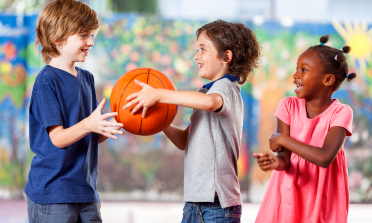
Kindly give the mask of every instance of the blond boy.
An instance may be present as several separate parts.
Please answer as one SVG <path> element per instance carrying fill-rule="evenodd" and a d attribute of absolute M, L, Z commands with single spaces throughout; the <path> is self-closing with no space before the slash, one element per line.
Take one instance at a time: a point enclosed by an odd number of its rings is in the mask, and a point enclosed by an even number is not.
<path fill-rule="evenodd" d="M 99 23 L 96 12 L 84 3 L 74 0 L 56 0 L 45 6 L 39 16 L 36 27 L 36 47 L 40 46 L 40 52 L 44 61 L 47 65 L 37 75 L 31 96 L 29 121 L 30 147 L 35 154 L 32 160 L 28 181 L 25 190 L 28 202 L 28 213 L 30 222 L 102 222 L 100 211 L 100 200 L 97 189 L 98 144 L 109 138 L 118 139 L 114 134 L 124 134 L 120 129 L 123 124 L 105 120 L 118 114 L 116 113 L 102 114 L 102 109 L 105 103 L 105 98 L 99 105 L 96 96 L 93 75 L 88 71 L 75 67 L 75 62 L 84 62 L 88 54 L 89 49 L 94 45 L 93 38 L 99 27 Z"/>

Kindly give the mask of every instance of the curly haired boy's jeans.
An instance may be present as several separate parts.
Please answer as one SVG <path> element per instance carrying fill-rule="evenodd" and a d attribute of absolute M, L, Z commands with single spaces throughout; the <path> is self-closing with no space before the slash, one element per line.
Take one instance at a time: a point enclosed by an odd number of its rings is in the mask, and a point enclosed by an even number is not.
<path fill-rule="evenodd" d="M 100 210 L 101 206 L 100 202 L 92 203 L 77 203 L 55 204 L 40 204 L 32 202 L 27 196 L 28 210 L 28 217 L 30 223 L 54 223 L 67 222 L 71 223 L 76 222 L 83 222 L 81 223 L 89 222 L 102 223 L 101 215 Z"/>
<path fill-rule="evenodd" d="M 183 211 L 183 218 L 181 223 L 240 223 L 241 216 L 242 212 L 242 208 L 241 205 L 234 206 L 226 208 L 221 208 L 218 198 L 219 197 L 215 197 L 215 201 L 213 203 L 207 202 L 196 202 L 198 203 L 190 202 L 186 202 Z"/>

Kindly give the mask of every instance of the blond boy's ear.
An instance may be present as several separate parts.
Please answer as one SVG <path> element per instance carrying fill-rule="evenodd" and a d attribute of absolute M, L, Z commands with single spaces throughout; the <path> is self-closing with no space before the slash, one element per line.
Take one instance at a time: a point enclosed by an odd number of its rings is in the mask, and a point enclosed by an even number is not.
<path fill-rule="evenodd" d="M 62 44 L 60 42 L 56 41 L 53 42 L 53 43 L 56 47 L 57 49 L 61 49 L 60 48 Z"/>

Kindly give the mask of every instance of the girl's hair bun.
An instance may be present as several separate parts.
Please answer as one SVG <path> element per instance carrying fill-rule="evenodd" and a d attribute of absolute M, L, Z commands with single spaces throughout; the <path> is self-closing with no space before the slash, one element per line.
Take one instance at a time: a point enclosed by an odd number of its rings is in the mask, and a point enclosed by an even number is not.
<path fill-rule="evenodd" d="M 351 50 L 351 47 L 349 46 L 344 46 L 342 49 L 343 53 L 344 53 L 348 54 Z"/>
<path fill-rule="evenodd" d="M 330 35 L 325 35 L 320 38 L 320 43 L 324 43 L 323 44 L 328 42 L 329 40 Z"/>
<path fill-rule="evenodd" d="M 339 61 L 338 62 L 342 64 L 342 63 L 346 62 L 346 58 L 344 54 L 342 53 L 340 53 L 336 55 L 335 60 Z"/>
<path fill-rule="evenodd" d="M 356 73 L 350 73 L 347 78 L 347 80 L 348 82 L 355 78 L 357 76 Z"/>

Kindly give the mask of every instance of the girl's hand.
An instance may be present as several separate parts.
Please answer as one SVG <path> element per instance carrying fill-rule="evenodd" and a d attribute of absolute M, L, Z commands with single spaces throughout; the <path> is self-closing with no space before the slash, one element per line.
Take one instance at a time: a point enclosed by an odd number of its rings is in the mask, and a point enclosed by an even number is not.
<path fill-rule="evenodd" d="M 160 101 L 159 97 L 157 93 L 157 90 L 152 87 L 151 86 L 139 81 L 135 79 L 135 83 L 143 88 L 142 90 L 136 93 L 134 93 L 130 95 L 126 98 L 126 101 L 130 101 L 124 106 L 123 107 L 124 110 L 136 104 L 138 104 L 132 109 L 131 113 L 134 114 L 140 109 L 143 108 L 142 115 L 143 119 L 145 117 L 148 109 L 149 108 L 154 105 Z"/>
<path fill-rule="evenodd" d="M 261 170 L 266 171 L 270 170 L 277 169 L 279 165 L 279 160 L 275 155 L 270 152 L 263 152 L 261 153 L 253 153 L 252 156 L 256 158 L 257 158 L 257 162 L 261 169 Z"/>
<path fill-rule="evenodd" d="M 89 132 L 93 132 L 106 136 L 107 138 L 111 138 L 117 140 L 117 137 L 113 136 L 116 134 L 122 135 L 123 133 L 122 131 L 118 131 L 123 127 L 123 124 L 109 121 L 107 121 L 108 118 L 119 115 L 116 112 L 104 114 L 102 116 L 102 110 L 106 102 L 106 99 L 104 98 L 90 116 L 85 119 L 84 122 L 85 130 L 86 128 Z"/>
<path fill-rule="evenodd" d="M 279 133 L 275 133 L 277 134 L 273 134 L 269 140 L 270 145 L 270 149 L 274 152 L 278 152 L 281 151 L 282 145 L 281 146 L 281 142 L 280 140 L 284 137 L 286 137 L 286 135 Z"/>

